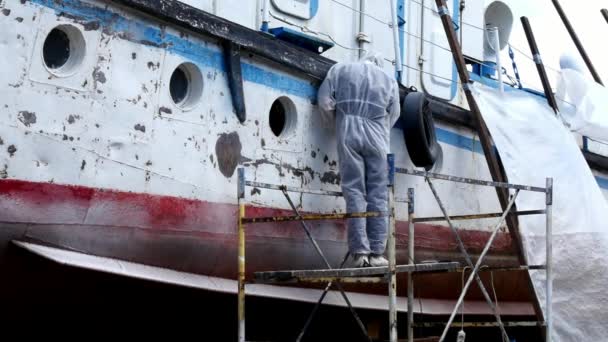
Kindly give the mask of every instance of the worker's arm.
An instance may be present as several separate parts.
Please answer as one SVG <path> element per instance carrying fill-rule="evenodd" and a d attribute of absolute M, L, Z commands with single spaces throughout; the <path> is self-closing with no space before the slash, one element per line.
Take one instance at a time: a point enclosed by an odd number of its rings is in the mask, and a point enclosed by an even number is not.
<path fill-rule="evenodd" d="M 334 74 L 335 74 L 334 65 L 329 71 L 325 79 L 321 85 L 318 92 L 318 104 L 322 119 L 323 125 L 325 127 L 331 127 L 333 123 L 335 116 L 336 103 L 335 94 L 335 85 Z"/>
<path fill-rule="evenodd" d="M 400 97 L 398 84 L 394 81 L 393 86 L 391 100 L 387 109 L 389 117 L 389 121 L 391 129 L 393 127 L 400 116 L 401 107 L 400 106 Z"/>

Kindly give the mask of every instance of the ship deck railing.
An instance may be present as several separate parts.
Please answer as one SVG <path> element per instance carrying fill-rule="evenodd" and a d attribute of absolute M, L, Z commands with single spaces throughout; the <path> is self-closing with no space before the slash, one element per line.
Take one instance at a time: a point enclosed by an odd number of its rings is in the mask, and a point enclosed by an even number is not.
<path fill-rule="evenodd" d="M 290 197 L 289 192 L 326 196 L 342 197 L 342 193 L 337 191 L 308 189 L 246 180 L 244 168 L 238 168 L 238 323 L 238 341 L 246 342 L 245 324 L 246 268 L 245 240 L 246 226 L 265 223 L 299 222 L 311 244 L 325 264 L 326 269 L 262 271 L 254 272 L 253 282 L 266 284 L 323 283 L 327 285 L 296 339 L 302 340 L 329 290 L 336 286 L 364 336 L 371 341 L 364 325 L 351 303 L 341 284 L 348 283 L 388 283 L 389 333 L 391 342 L 398 342 L 397 323 L 397 273 L 407 273 L 407 320 L 408 342 L 414 342 L 414 327 L 428 326 L 414 321 L 413 309 L 414 303 L 414 273 L 470 272 L 447 324 L 442 322 L 446 330 L 456 326 L 453 321 L 461 306 L 472 282 L 476 281 L 497 322 L 469 322 L 468 327 L 498 327 L 503 337 L 509 338 L 504 327 L 547 326 L 546 321 L 551 318 L 552 285 L 551 278 L 551 259 L 552 247 L 551 230 L 553 185 L 551 178 L 547 178 L 545 187 L 487 181 L 395 167 L 394 156 L 390 153 L 387 157 L 388 173 L 388 212 L 331 213 L 327 214 L 301 214 Z M 348 251 L 338 268 L 332 267 L 308 227 L 306 221 L 342 220 L 368 217 L 388 217 L 389 227 L 387 246 L 388 267 L 343 268 L 350 256 Z M 532 270 L 545 271 L 547 300 L 546 319 L 541 322 L 503 322 L 494 302 L 490 297 L 479 277 L 481 271 L 503 271 Z M 542 265 L 527 265 L 490 267 L 482 264 L 507 215 L 523 216 L 528 215 L 546 215 L 546 263 Z M 458 215 L 449 216 L 434 186 L 433 180 L 454 182 L 505 189 L 513 192 L 508 204 L 503 212 Z M 447 222 L 458 243 L 459 249 L 466 262 L 463 266 L 458 262 L 433 262 L 415 263 L 414 251 L 415 223 L 429 222 L 442 221 Z M 255 217 L 246 217 L 246 187 L 262 188 L 282 192 L 294 215 Z M 423 177 L 429 186 L 444 216 L 416 218 L 415 211 L 415 188 L 408 188 L 406 197 L 397 197 L 395 191 L 395 174 Z M 475 265 L 464 247 L 458 231 L 452 221 L 482 219 L 499 218 Z M 396 265 L 396 214 L 395 203 L 407 203 L 408 241 L 408 264 Z M 546 197 L 545 208 L 521 211 L 511 210 L 520 191 L 543 193 Z"/>

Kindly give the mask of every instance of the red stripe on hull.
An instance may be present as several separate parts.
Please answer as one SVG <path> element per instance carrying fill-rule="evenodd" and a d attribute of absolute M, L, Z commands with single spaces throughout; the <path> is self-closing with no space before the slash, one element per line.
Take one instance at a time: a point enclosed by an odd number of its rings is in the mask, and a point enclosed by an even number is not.
<path fill-rule="evenodd" d="M 236 205 L 207 202 L 175 197 L 90 188 L 78 186 L 10 180 L 1 180 L 0 185 L 0 221 L 4 222 L 2 229 L 26 232 L 23 237 L 82 252 L 225 278 L 234 278 L 236 274 Z M 323 267 L 297 222 L 278 224 L 261 224 L 249 226 L 247 236 L 247 261 L 248 271 Z M 446 227 L 430 225 L 416 225 L 416 259 L 454 259 L 457 254 L 455 239 Z M 346 234 L 343 222 L 324 221 L 311 224 L 313 233 L 331 261 L 337 264 L 346 251 Z M 436 298 L 452 298 L 458 294 L 459 274 L 418 276 L 422 296 Z M 527 294 L 521 292 L 526 279 L 516 274 L 495 277 L 502 300 L 525 300 Z M 469 251 L 479 252 L 489 237 L 489 233 L 478 231 L 462 231 L 462 237 Z M 502 260 L 513 260 L 511 240 L 507 234 L 501 234 L 494 245 L 493 255 Z M 399 222 L 397 227 L 398 239 L 398 261 L 406 264 L 407 222 Z M 262 216 L 291 214 L 285 210 L 249 207 L 247 216 Z M 384 286 L 371 291 L 384 293 Z"/>

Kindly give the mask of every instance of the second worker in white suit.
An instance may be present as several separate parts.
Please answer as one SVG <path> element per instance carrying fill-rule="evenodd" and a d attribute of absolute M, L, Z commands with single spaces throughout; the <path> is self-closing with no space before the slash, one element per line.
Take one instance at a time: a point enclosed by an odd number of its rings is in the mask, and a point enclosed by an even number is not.
<path fill-rule="evenodd" d="M 390 143 L 390 131 L 400 115 L 399 89 L 396 80 L 382 70 L 383 60 L 379 54 L 368 54 L 362 61 L 353 63 L 338 63 L 330 69 L 318 92 L 318 102 L 324 120 L 335 120 L 342 189 L 348 212 L 387 211 L 388 185 L 387 159 Z M 356 267 L 375 266 L 385 266 L 389 264 L 384 255 L 388 232 L 388 217 L 378 218 L 357 218 L 347 220 L 349 249 Z"/>

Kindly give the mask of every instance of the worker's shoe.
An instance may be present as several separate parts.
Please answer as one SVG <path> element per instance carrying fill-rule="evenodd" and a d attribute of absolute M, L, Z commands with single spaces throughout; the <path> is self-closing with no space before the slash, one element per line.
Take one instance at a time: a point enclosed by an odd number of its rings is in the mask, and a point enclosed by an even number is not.
<path fill-rule="evenodd" d="M 371 267 L 384 267 L 389 265 L 388 261 L 385 257 L 381 255 L 371 254 L 369 258 L 369 263 Z"/>
<path fill-rule="evenodd" d="M 353 267 L 357 268 L 368 267 L 370 266 L 369 259 L 368 255 L 364 254 L 355 254 L 353 257 Z"/>

